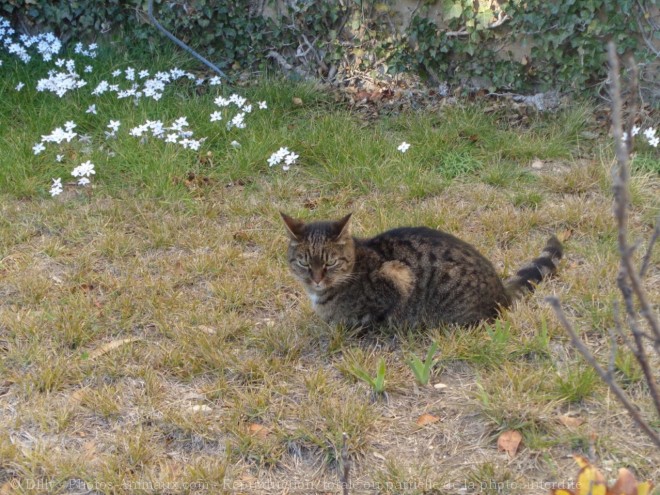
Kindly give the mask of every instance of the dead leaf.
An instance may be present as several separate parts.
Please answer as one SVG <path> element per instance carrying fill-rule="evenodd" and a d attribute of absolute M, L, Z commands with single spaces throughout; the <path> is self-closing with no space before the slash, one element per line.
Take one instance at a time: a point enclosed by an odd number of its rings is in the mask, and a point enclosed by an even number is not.
<path fill-rule="evenodd" d="M 543 169 L 544 165 L 543 161 L 539 160 L 540 159 L 536 159 L 532 162 L 531 167 L 532 169 L 538 170 Z"/>
<path fill-rule="evenodd" d="M 516 455 L 517 451 L 522 439 L 522 436 L 520 432 L 513 430 L 509 430 L 502 433 L 499 437 L 497 443 L 498 451 L 505 451 L 512 458 Z"/>
<path fill-rule="evenodd" d="M 130 338 L 120 339 L 109 342 L 90 352 L 88 357 L 91 359 L 95 359 L 126 344 L 142 340 L 137 337 L 132 337 Z"/>
<path fill-rule="evenodd" d="M 303 105 L 303 101 L 301 98 L 297 97 L 293 97 L 292 100 L 293 104 L 297 106 L 301 106 Z"/>
<path fill-rule="evenodd" d="M 433 385 L 434 388 L 440 390 L 448 388 L 448 385 L 443 383 L 440 383 L 440 382 Z"/>
<path fill-rule="evenodd" d="M 427 413 L 420 415 L 416 422 L 416 423 L 419 427 L 434 423 L 440 420 L 440 418 L 436 416 Z"/>
<path fill-rule="evenodd" d="M 559 422 L 563 424 L 564 426 L 572 428 L 577 427 L 583 424 L 584 423 L 584 419 L 578 417 L 574 417 L 567 415 L 563 415 L 558 417 Z"/>
<path fill-rule="evenodd" d="M 270 433 L 270 429 L 263 425 L 255 423 L 248 424 L 248 430 L 251 435 L 261 438 L 266 438 Z"/>
<path fill-rule="evenodd" d="M 617 480 L 611 490 L 616 495 L 637 495 L 637 481 L 629 470 L 625 468 L 621 468 L 619 471 L 619 475 Z"/>

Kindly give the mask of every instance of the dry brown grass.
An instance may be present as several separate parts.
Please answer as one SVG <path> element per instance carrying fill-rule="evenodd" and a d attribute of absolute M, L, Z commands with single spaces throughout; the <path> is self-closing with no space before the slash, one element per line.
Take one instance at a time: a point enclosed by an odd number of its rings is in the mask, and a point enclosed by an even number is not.
<path fill-rule="evenodd" d="M 494 186 L 475 178 L 455 182 L 438 195 L 411 200 L 407 191 L 359 193 L 323 185 L 303 175 L 257 180 L 248 187 L 215 187 L 194 201 L 162 202 L 129 197 L 30 201 L 1 198 L 0 243 L 0 493 L 68 492 L 81 479 L 105 493 L 284 493 L 338 490 L 337 460 L 343 431 L 348 433 L 354 493 L 546 493 L 539 483 L 568 481 L 573 475 L 571 453 L 594 450 L 605 473 L 615 475 L 617 467 L 632 467 L 639 478 L 660 478 L 660 455 L 636 428 L 602 383 L 590 376 L 543 300 L 550 293 L 561 298 L 590 347 L 605 360 L 618 260 L 606 162 L 565 163 L 536 172 L 541 178 L 524 186 L 542 199 L 539 207 L 511 203 L 520 185 Z M 505 275 L 537 254 L 550 232 L 573 231 L 558 275 L 502 317 L 503 332 L 496 336 L 492 327 L 360 335 L 321 324 L 286 269 L 284 254 L 286 241 L 278 216 L 279 209 L 302 215 L 310 204 L 319 205 L 309 218 L 353 210 L 356 234 L 365 236 L 402 224 L 423 224 L 448 230 L 479 247 Z M 630 229 L 635 240 L 648 235 L 657 207 L 658 179 L 637 177 Z M 408 351 L 423 356 L 432 339 L 438 340 L 440 362 L 431 381 L 447 384 L 446 389 L 419 388 L 405 362 Z M 382 355 L 387 363 L 387 400 L 373 400 L 369 387 L 345 371 L 352 359 L 371 372 Z M 514 460 L 496 450 L 497 433 L 512 428 L 523 432 L 523 446 Z M 627 386 L 641 410 L 650 413 L 652 405 L 636 374 Z M 660 301 L 657 249 L 647 284 L 651 301 Z M 584 424 L 569 429 L 557 419 L 567 413 L 583 419 Z M 441 420 L 419 428 L 415 420 L 426 412 Z M 102 347 L 120 339 L 127 339 L 115 348 Z M 37 480 L 48 488 L 35 492 Z"/>

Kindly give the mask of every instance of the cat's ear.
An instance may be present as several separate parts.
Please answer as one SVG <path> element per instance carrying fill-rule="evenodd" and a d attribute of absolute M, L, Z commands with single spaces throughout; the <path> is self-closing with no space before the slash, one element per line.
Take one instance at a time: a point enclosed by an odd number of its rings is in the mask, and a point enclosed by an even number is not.
<path fill-rule="evenodd" d="M 302 239 L 302 235 L 304 224 L 302 221 L 294 219 L 282 212 L 279 212 L 284 222 L 290 239 L 295 242 L 300 242 Z"/>
<path fill-rule="evenodd" d="M 350 220 L 353 213 L 350 213 L 344 217 L 336 222 L 335 223 L 335 228 L 338 233 L 334 238 L 338 241 L 345 241 L 351 237 L 350 228 Z"/>

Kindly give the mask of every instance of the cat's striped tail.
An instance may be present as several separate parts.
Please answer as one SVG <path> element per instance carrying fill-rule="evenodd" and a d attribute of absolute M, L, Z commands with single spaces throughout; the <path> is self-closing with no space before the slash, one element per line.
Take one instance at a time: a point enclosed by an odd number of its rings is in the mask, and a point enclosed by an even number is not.
<path fill-rule="evenodd" d="M 518 270 L 515 275 L 505 280 L 504 283 L 505 288 L 511 302 L 525 294 L 534 290 L 535 285 L 539 283 L 545 278 L 554 274 L 563 255 L 563 248 L 561 243 L 554 234 L 548 240 L 540 256 L 536 258 Z"/>

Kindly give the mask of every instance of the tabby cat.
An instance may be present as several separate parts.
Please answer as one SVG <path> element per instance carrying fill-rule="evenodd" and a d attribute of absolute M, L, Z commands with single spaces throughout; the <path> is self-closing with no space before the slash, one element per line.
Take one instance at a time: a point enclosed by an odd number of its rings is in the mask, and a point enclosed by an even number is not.
<path fill-rule="evenodd" d="M 445 232 L 424 227 L 407 227 L 390 230 L 369 239 L 354 238 L 350 233 L 350 214 L 337 221 L 321 221 L 306 223 L 281 213 L 289 236 L 288 263 L 294 275 L 303 285 L 317 314 L 328 322 L 352 326 L 397 325 L 417 326 L 450 323 L 465 325 L 496 317 L 501 309 L 510 306 L 513 301 L 547 276 L 554 273 L 562 256 L 562 245 L 556 237 L 550 237 L 540 256 L 522 268 L 512 277 L 504 281 L 499 278 L 492 264 L 471 245 Z"/>

